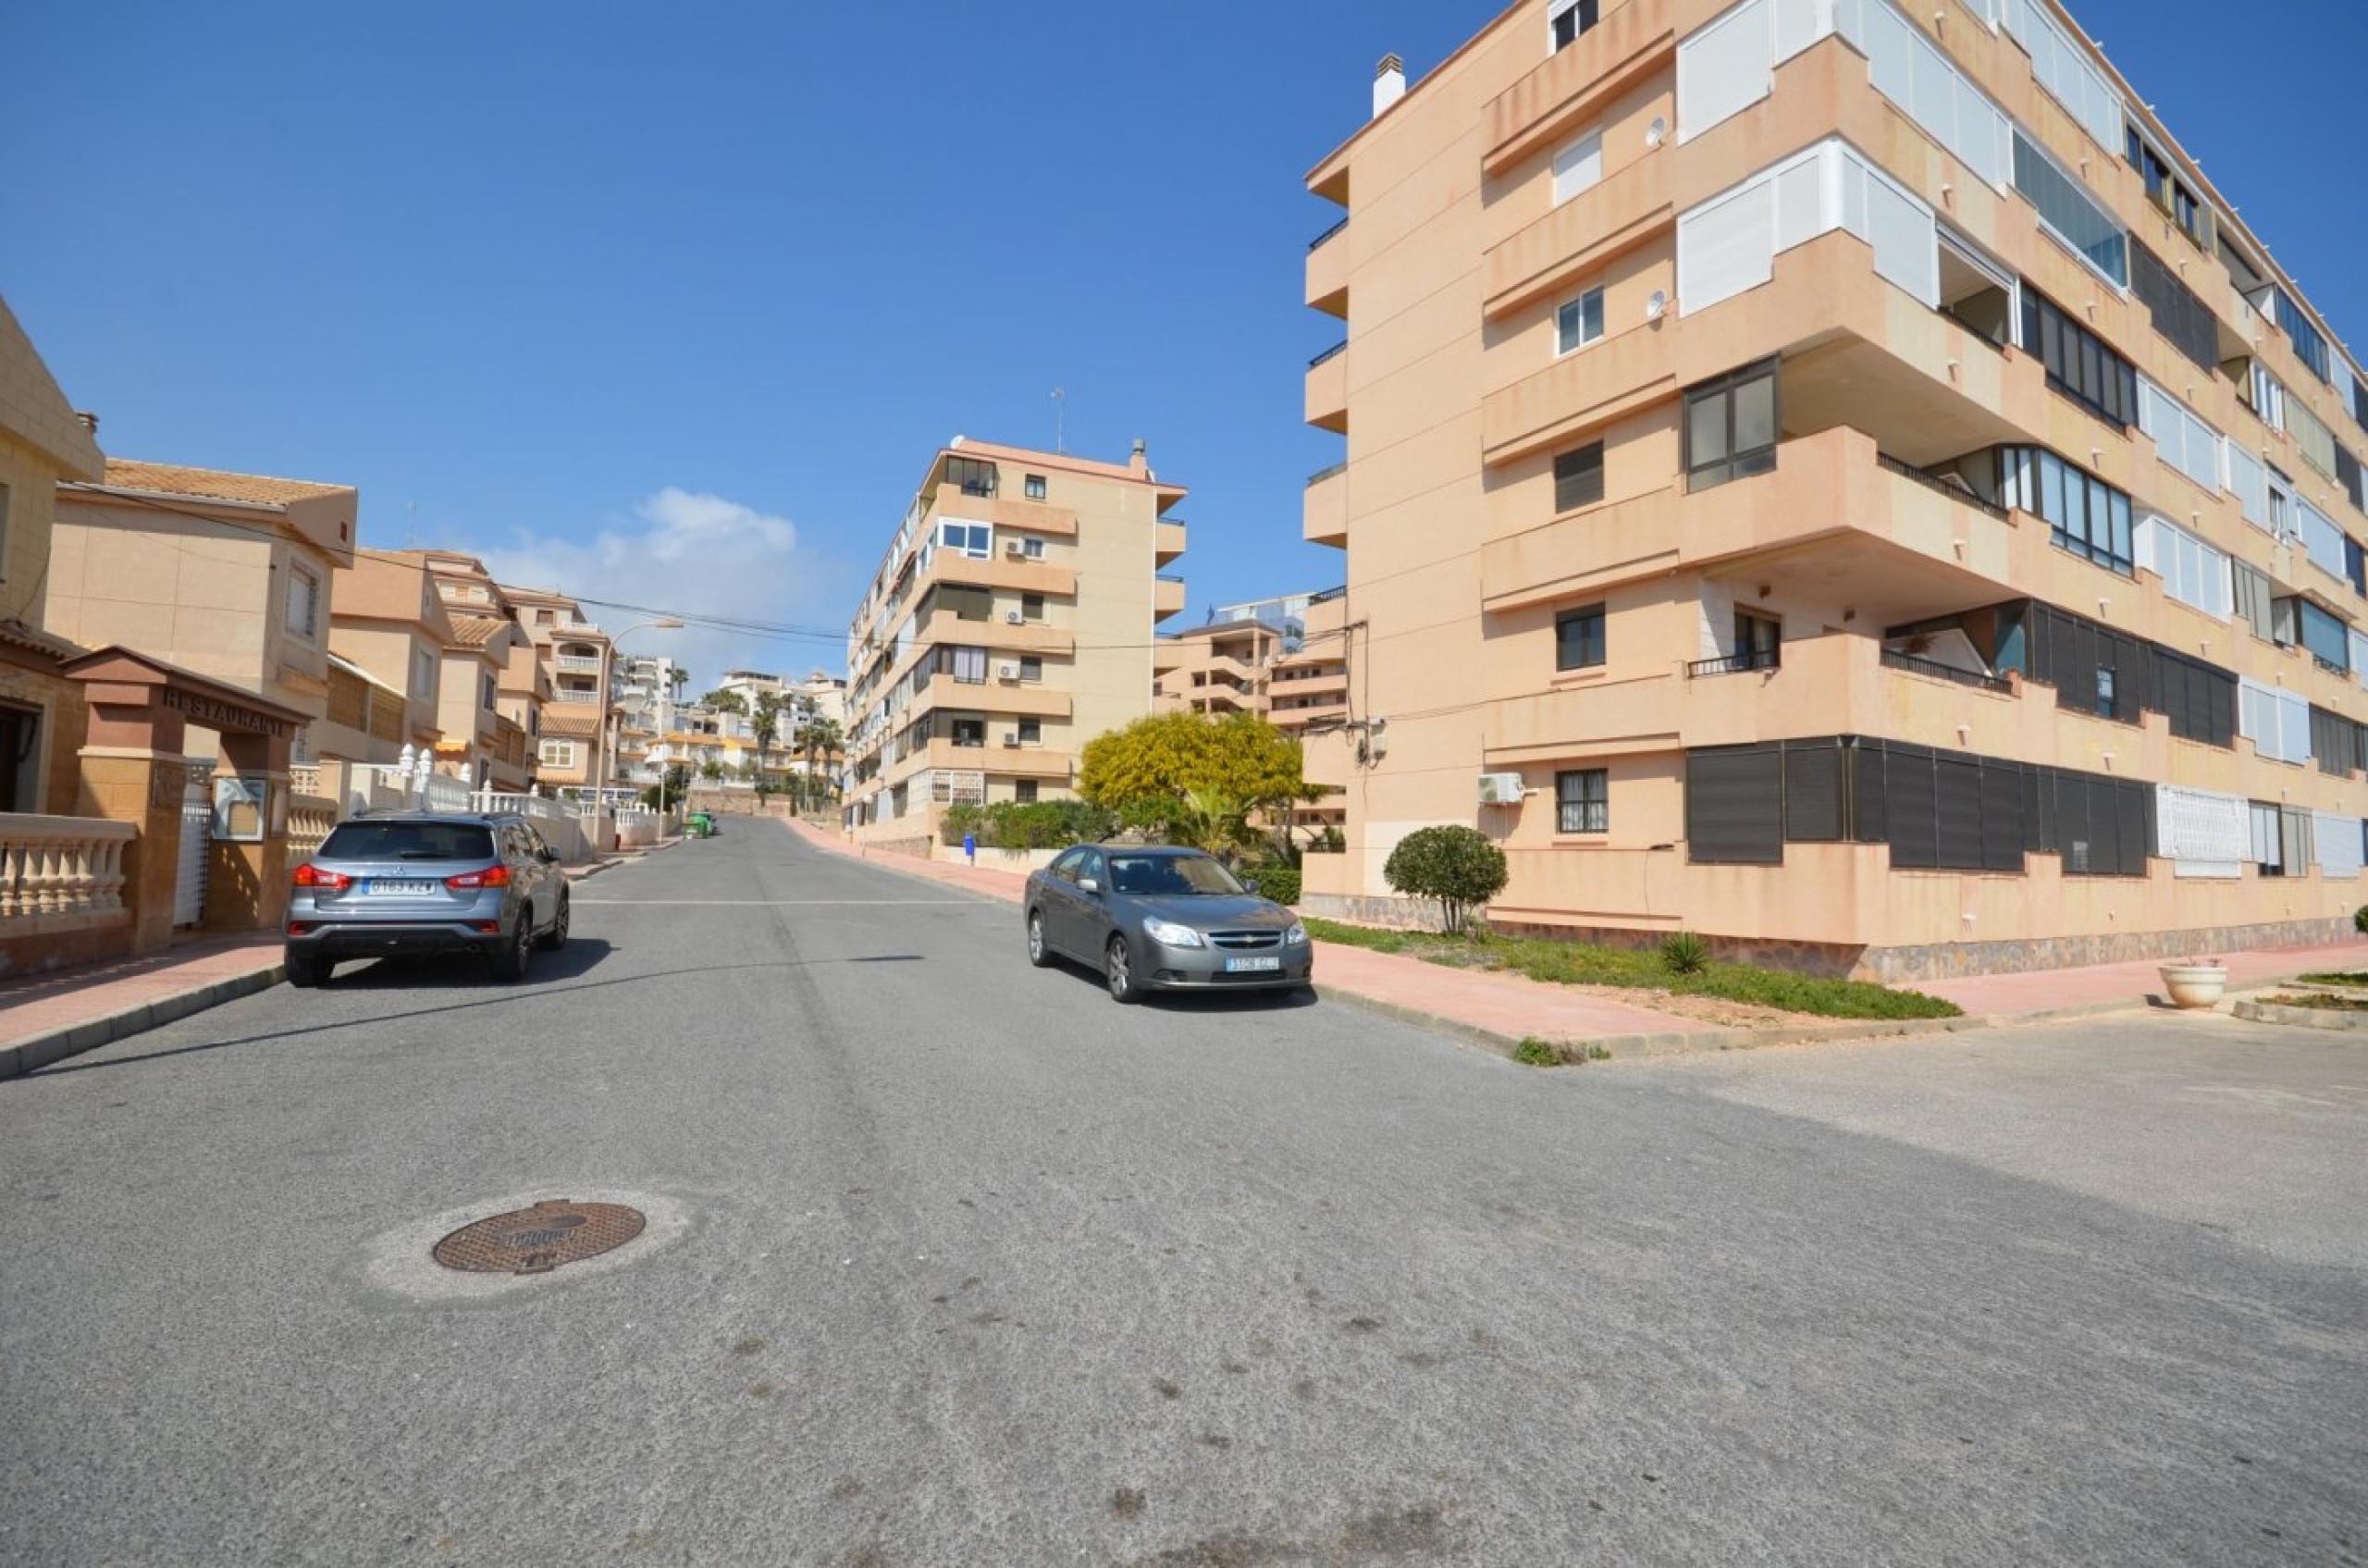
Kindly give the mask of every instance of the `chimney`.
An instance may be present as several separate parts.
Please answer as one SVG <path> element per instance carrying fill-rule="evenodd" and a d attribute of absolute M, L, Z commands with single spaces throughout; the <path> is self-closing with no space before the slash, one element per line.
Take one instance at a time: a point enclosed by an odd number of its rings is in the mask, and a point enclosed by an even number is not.
<path fill-rule="evenodd" d="M 1404 95 L 1406 85 L 1403 62 L 1400 56 L 1393 53 L 1385 56 L 1378 64 L 1373 89 L 1373 117 L 1377 118 Z"/>
<path fill-rule="evenodd" d="M 1147 459 L 1147 442 L 1139 437 L 1133 441 L 1129 463 L 1129 471 L 1137 475 L 1148 476 L 1150 471 Z"/>
<path fill-rule="evenodd" d="M 93 412 L 78 410 L 75 414 L 75 417 L 90 434 L 95 437 L 100 424 L 99 416 Z"/>

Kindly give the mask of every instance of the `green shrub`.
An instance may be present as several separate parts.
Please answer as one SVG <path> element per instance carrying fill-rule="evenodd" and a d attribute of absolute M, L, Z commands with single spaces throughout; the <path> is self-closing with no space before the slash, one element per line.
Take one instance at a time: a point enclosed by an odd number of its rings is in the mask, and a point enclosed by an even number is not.
<path fill-rule="evenodd" d="M 1527 1036 L 1520 1043 L 1513 1055 L 1513 1059 L 1523 1065 L 1534 1067 L 1553 1067 L 1562 1065 L 1564 1058 L 1560 1050 L 1551 1043 L 1536 1036 Z"/>
<path fill-rule="evenodd" d="M 2363 932 L 2368 932 L 2368 906 L 2363 906 L 2355 911 L 2354 920 L 2355 930 Z"/>
<path fill-rule="evenodd" d="M 943 818 L 941 831 L 945 843 L 958 847 L 966 834 L 974 835 L 980 846 L 1013 849 L 1064 848 L 1078 843 L 1102 840 L 1116 829 L 1111 814 L 1079 800 L 1030 802 L 1001 801 L 984 807 L 967 805 L 951 808 Z"/>
<path fill-rule="evenodd" d="M 1276 903 L 1289 906 L 1298 904 L 1301 892 L 1301 875 L 1299 870 L 1288 865 L 1271 864 L 1244 868 L 1240 874 L 1260 895 Z"/>
<path fill-rule="evenodd" d="M 1446 930 L 1452 934 L 1463 931 L 1470 909 L 1500 893 L 1509 878 L 1507 861 L 1500 848 L 1476 830 L 1458 824 L 1422 828 L 1409 834 L 1393 849 L 1384 868 L 1385 879 L 1396 892 L 1436 901 L 1440 907 Z"/>
<path fill-rule="evenodd" d="M 1708 967 L 1710 956 L 1707 943 L 1700 936 L 1685 932 L 1679 932 L 1663 940 L 1659 950 L 1662 963 L 1674 974 L 1684 976 L 1698 974 Z"/>
<path fill-rule="evenodd" d="M 1590 1043 L 1586 1048 L 1586 1058 L 1591 1061 L 1611 1060 L 1612 1053 L 1610 1048 L 1599 1043 Z"/>

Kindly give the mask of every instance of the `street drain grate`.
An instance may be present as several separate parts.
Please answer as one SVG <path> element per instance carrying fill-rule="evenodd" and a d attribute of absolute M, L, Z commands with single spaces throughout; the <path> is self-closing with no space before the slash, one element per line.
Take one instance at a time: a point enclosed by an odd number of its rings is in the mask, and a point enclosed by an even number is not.
<path fill-rule="evenodd" d="M 560 1199 L 541 1202 L 529 1208 L 499 1215 L 462 1227 L 437 1242 L 431 1252 L 436 1262 L 448 1269 L 476 1273 L 538 1274 L 604 1253 L 638 1238 L 647 1224 L 643 1213 L 626 1205 Z"/>

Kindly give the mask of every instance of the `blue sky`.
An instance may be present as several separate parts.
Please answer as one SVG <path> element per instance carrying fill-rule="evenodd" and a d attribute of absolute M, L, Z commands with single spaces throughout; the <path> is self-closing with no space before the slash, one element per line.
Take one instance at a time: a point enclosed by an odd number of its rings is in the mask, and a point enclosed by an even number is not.
<path fill-rule="evenodd" d="M 1141 435 L 1163 474 L 1190 485 L 1190 608 L 1340 580 L 1341 556 L 1298 541 L 1303 477 L 1338 457 L 1339 438 L 1301 425 L 1301 370 L 1338 327 L 1300 303 L 1304 243 L 1336 216 L 1298 180 L 1366 114 L 1372 61 L 1394 48 L 1419 75 L 1496 12 L 1472 0 L 1285 0 L 1267 6 L 1039 0 L 993 10 L 948 5 L 41 6 L 0 1 L 0 288 L 111 452 L 358 484 L 365 543 L 475 547 L 509 570 L 607 598 L 840 629 L 934 446 L 953 435 L 1049 445 L 1056 385 L 1066 388 L 1069 450 L 1116 460 Z M 2352 0 L 2286 0 L 2245 49 L 2200 46 L 2227 32 L 2226 2 L 2092 0 L 2076 10 L 2345 335 L 2368 342 L 2368 202 L 2356 177 L 2357 105 L 2337 84 L 2368 59 L 2368 10 Z M 706 674 L 719 662 L 837 666 L 833 642 L 738 643 L 684 635 L 672 644 Z"/>

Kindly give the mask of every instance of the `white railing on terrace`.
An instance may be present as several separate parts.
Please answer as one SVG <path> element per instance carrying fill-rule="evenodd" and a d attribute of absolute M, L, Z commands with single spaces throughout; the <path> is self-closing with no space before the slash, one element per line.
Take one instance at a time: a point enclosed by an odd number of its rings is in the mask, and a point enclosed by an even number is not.
<path fill-rule="evenodd" d="M 571 813 L 559 802 L 541 796 L 524 794 L 487 790 L 478 792 L 473 797 L 473 809 L 488 813 L 509 813 L 540 821 L 556 821 L 567 820 Z"/>
<path fill-rule="evenodd" d="M 560 689 L 553 692 L 550 700 L 556 704 L 567 706 L 597 706 L 599 700 L 598 692 Z"/>
<path fill-rule="evenodd" d="M 12 934 L 12 924 L 75 917 L 77 924 L 94 924 L 124 912 L 122 854 L 135 837 L 135 824 L 92 818 L 9 813 L 0 815 L 0 935 Z"/>
<path fill-rule="evenodd" d="M 559 670 L 574 673 L 600 673 L 602 661 L 596 656 L 574 655 L 561 654 L 555 657 L 554 663 Z"/>

